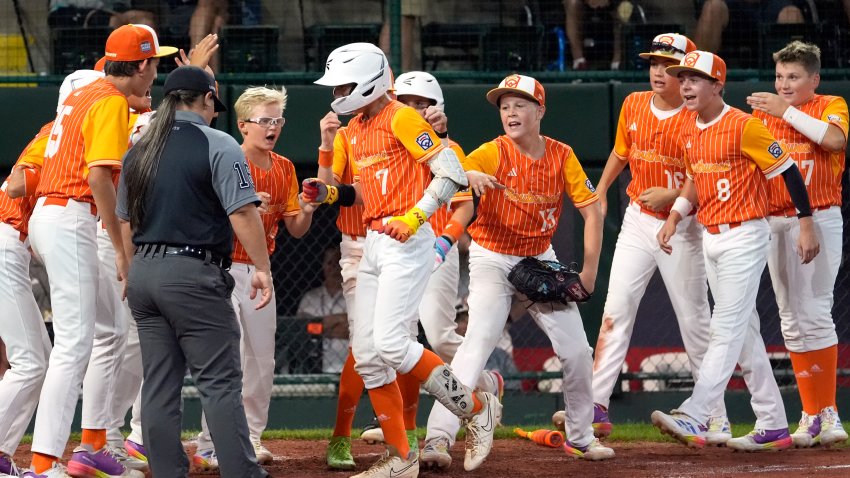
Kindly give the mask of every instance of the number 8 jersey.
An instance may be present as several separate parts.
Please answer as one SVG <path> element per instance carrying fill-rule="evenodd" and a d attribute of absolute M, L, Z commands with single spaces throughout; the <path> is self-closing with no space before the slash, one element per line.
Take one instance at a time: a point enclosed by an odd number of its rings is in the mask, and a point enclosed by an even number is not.
<path fill-rule="evenodd" d="M 490 142 L 484 144 L 467 156 L 463 162 L 464 170 L 475 170 L 494 176 L 506 189 L 488 191 L 481 199 L 477 212 L 477 219 L 469 226 L 468 231 L 474 241 L 483 247 L 495 252 L 517 256 L 534 256 L 544 252 L 551 246 L 551 238 L 557 227 L 563 202 L 563 193 L 567 194 L 577 208 L 585 207 L 597 201 L 598 197 L 592 184 L 585 173 L 571 147 L 545 136 L 545 153 L 541 159 L 532 159 L 520 152 L 509 138 L 503 135 Z"/>
<path fill-rule="evenodd" d="M 697 189 L 699 209 L 697 216 L 699 222 L 705 226 L 742 222 L 765 217 L 768 211 L 767 179 L 779 175 L 794 163 L 766 128 L 757 118 L 724 104 L 724 109 L 717 118 L 708 123 L 703 123 L 698 119 L 683 127 L 681 139 L 685 155 L 688 177 L 693 179 Z"/>

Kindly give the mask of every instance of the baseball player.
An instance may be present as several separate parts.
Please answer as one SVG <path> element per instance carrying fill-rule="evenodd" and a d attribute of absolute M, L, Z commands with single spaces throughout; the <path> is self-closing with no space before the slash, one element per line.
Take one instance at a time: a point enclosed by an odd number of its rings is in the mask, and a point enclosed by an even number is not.
<path fill-rule="evenodd" d="M 352 204 L 359 190 L 365 207 L 364 218 L 368 228 L 358 272 L 352 347 L 356 370 L 362 377 L 389 446 L 388 454 L 365 472 L 356 476 L 418 477 L 419 464 L 417 455 L 410 450 L 404 430 L 402 401 L 395 373 L 408 373 L 421 382 L 424 389 L 466 421 L 472 434 L 489 438 L 486 453 L 492 444 L 492 426 L 501 416 L 501 406 L 494 395 L 484 392 L 476 392 L 461 384 L 438 356 L 410 339 L 409 325 L 415 318 L 434 259 L 434 235 L 427 219 L 467 183 L 455 153 L 437 142 L 435 130 L 414 110 L 390 99 L 386 94 L 391 86 L 391 75 L 385 56 L 372 44 L 351 44 L 336 49 L 328 57 L 325 74 L 315 83 L 334 87 L 333 110 L 338 114 L 356 114 L 347 127 L 349 150 L 357 167 L 359 183 L 353 187 L 334 189 L 332 194 L 339 194 L 341 205 Z M 308 201 L 324 202 L 330 190 L 317 180 L 306 180 L 303 193 Z"/>
<path fill-rule="evenodd" d="M 800 448 L 818 444 L 829 445 L 849 439 L 836 410 L 837 337 L 831 313 L 836 276 L 842 260 L 841 178 L 844 171 L 848 126 L 847 102 L 841 97 L 815 94 L 819 82 L 820 50 L 816 45 L 795 41 L 773 55 L 776 65 L 775 94 L 763 92 L 754 93 L 746 99 L 756 118 L 761 119 L 794 160 L 804 177 L 812 208 L 814 229 L 822 249 L 811 263 L 804 265 L 797 260 L 795 248 L 801 225 L 794 217 L 797 213 L 784 183 L 775 177 L 768 182 L 771 241 L 767 261 L 779 309 L 783 335 L 795 373 L 803 409 L 798 429 L 792 434 L 793 443 Z"/>
<path fill-rule="evenodd" d="M 652 423 L 663 432 L 690 446 L 700 447 L 705 445 L 705 427 L 713 405 L 721 399 L 737 362 L 752 364 L 752 370 L 744 375 L 752 397 L 751 402 L 757 419 L 755 429 L 745 436 L 728 440 L 726 445 L 735 449 L 753 451 L 785 449 L 791 445 L 782 399 L 771 369 L 759 328 L 759 320 L 755 305 L 761 275 L 765 264 L 769 230 L 765 216 L 767 212 L 766 180 L 781 174 L 799 211 L 801 232 L 797 247 L 800 260 L 807 264 L 818 254 L 818 243 L 814 231 L 808 197 L 798 167 L 759 120 L 724 103 L 721 95 L 726 79 L 726 66 L 721 58 L 709 52 L 692 51 L 678 65 L 669 67 L 666 72 L 678 76 L 686 108 L 697 114 L 695 120 L 684 126 L 681 134 L 688 176 L 666 222 L 656 236 L 663 251 L 672 252 L 670 240 L 676 233 L 676 225 L 691 212 L 693 204 L 699 204 L 697 219 L 705 228 L 703 244 L 707 276 L 715 303 L 710 325 L 709 342 L 692 395 L 678 409 L 668 414 L 658 411 L 652 412 Z"/>
<path fill-rule="evenodd" d="M 695 378 L 707 346 L 710 312 L 702 250 L 702 229 L 692 215 L 684 218 L 679 227 L 673 254 L 663 254 L 654 237 L 669 215 L 670 207 L 680 191 L 685 175 L 683 152 L 678 142 L 679 131 L 686 122 L 693 121 L 692 114 L 684 107 L 677 79 L 665 72 L 666 67 L 676 64 L 696 47 L 690 39 L 677 33 L 665 33 L 654 37 L 649 53 L 641 53 L 639 57 L 649 60 L 650 91 L 632 93 L 625 100 L 620 113 L 614 147 L 597 187 L 604 214 L 607 209 L 607 192 L 628 163 L 633 178 L 626 189 L 631 201 L 624 216 L 613 259 L 607 297 L 595 353 L 593 376 L 594 432 L 599 438 L 610 434 L 612 427 L 608 417 L 610 398 L 626 356 L 640 300 L 656 269 L 660 271 L 676 315 L 692 373 Z M 724 443 L 733 436 L 721 401 L 709 420 L 708 443 Z"/>
<path fill-rule="evenodd" d="M 570 146 L 540 135 L 540 124 L 545 112 L 545 91 L 538 81 L 528 76 L 510 75 L 487 94 L 487 100 L 498 107 L 505 134 L 479 147 L 468 156 L 464 164 L 473 192 L 479 195 L 490 189 L 480 200 L 476 221 L 468 228 L 472 239 L 470 249 L 469 322 L 465 336 L 452 361 L 452 368 L 462 383 L 474 383 L 503 332 L 515 289 L 507 279 L 509 271 L 525 256 L 534 256 L 547 260 L 557 260 L 551 245 L 551 237 L 557 227 L 565 193 L 585 218 L 584 246 L 585 254 L 581 282 L 592 291 L 596 276 L 602 240 L 602 217 L 597 195 Z M 601 460 L 613 457 L 614 451 L 601 445 L 593 435 L 591 389 L 592 357 L 576 304 L 532 304 L 528 310 L 538 324 L 548 335 L 563 366 L 564 394 L 567 405 L 568 439 L 564 448 L 568 454 L 584 459 Z M 458 430 L 458 422 L 436 403 L 429 417 L 425 451 L 449 449 Z M 464 467 L 467 471 L 476 468 L 483 460 L 474 444 L 468 440 Z"/>
<path fill-rule="evenodd" d="M 317 205 L 299 202 L 299 190 L 294 165 L 290 160 L 273 152 L 283 127 L 287 97 L 285 89 L 276 90 L 265 87 L 247 88 L 237 100 L 234 108 L 238 118 L 237 125 L 243 138 L 242 149 L 248 161 L 250 175 L 263 202 L 260 209 L 269 255 L 273 254 L 279 221 L 283 222 L 289 234 L 296 238 L 302 237 L 309 228 Z M 254 267 L 238 239 L 234 239 L 233 264 L 229 270 L 235 281 L 232 299 L 241 330 L 241 358 L 243 374 L 243 400 L 250 436 L 258 462 L 262 464 L 272 463 L 273 454 L 261 444 L 261 437 L 267 423 L 274 373 L 274 342 L 276 326 L 276 311 L 274 307 L 256 308 L 262 297 L 251 298 L 251 283 Z M 192 461 L 201 469 L 214 469 L 218 467 L 217 458 L 205 420 L 201 420 L 203 428 L 197 439 L 198 446 Z"/>

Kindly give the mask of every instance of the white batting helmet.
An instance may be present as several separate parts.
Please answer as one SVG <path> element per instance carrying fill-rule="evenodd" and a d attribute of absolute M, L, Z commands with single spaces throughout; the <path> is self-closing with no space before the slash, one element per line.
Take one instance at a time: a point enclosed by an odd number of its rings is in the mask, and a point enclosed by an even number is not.
<path fill-rule="evenodd" d="M 89 84 L 100 78 L 104 78 L 104 73 L 100 71 L 81 69 L 82 70 L 77 70 L 65 77 L 59 91 L 59 97 L 57 107 L 57 115 L 64 102 L 73 91 Z"/>
<path fill-rule="evenodd" d="M 325 73 L 315 84 L 334 87 L 353 83 L 357 85 L 348 96 L 334 100 L 330 107 L 338 114 L 349 114 L 371 103 L 387 93 L 391 87 L 392 76 L 388 62 L 383 52 L 373 44 L 367 43 L 352 43 L 338 48 L 331 52 L 327 59 Z"/>
<path fill-rule="evenodd" d="M 444 97 L 440 86 L 436 78 L 432 75 L 426 72 L 418 71 L 413 71 L 402 74 L 396 79 L 394 87 L 396 96 L 409 95 L 413 95 L 420 96 L 435 101 L 437 109 L 444 110 Z"/>

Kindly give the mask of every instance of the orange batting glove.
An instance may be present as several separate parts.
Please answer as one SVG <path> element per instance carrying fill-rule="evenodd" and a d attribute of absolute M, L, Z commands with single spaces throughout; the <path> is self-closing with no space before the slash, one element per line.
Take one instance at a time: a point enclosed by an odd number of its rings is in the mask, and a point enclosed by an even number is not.
<path fill-rule="evenodd" d="M 414 207 L 402 216 L 395 216 L 390 219 L 380 232 L 388 235 L 402 243 L 406 242 L 410 237 L 416 233 L 419 227 L 427 221 L 427 215 L 420 207 Z"/>

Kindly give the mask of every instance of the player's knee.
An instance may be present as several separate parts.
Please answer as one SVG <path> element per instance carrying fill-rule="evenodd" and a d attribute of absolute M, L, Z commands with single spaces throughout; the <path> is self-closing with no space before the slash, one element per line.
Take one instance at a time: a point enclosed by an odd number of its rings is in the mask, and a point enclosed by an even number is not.
<path fill-rule="evenodd" d="M 391 367 L 396 368 L 401 365 L 406 352 L 403 341 L 401 341 L 396 337 L 387 335 L 375 338 L 375 344 L 377 352 L 382 361 Z"/>

